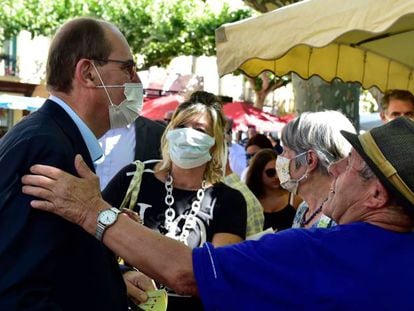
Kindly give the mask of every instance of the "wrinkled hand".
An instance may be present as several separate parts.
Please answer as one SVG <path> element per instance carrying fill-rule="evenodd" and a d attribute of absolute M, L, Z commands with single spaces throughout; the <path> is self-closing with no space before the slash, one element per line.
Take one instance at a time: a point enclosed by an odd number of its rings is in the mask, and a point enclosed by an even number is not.
<path fill-rule="evenodd" d="M 141 303 L 146 302 L 148 298 L 146 291 L 153 290 L 157 289 L 155 285 L 154 281 L 141 272 L 133 270 L 135 271 L 129 271 L 123 274 L 124 281 L 126 285 L 129 298 L 138 305 Z"/>
<path fill-rule="evenodd" d="M 95 222 L 97 213 L 104 202 L 102 199 L 99 184 L 99 179 L 88 167 L 80 155 L 76 155 L 75 160 L 75 167 L 80 178 L 74 176 L 54 167 L 45 165 L 35 165 L 30 168 L 31 175 L 25 175 L 22 179 L 23 187 L 22 189 L 23 193 L 37 197 L 44 200 L 35 200 L 31 201 L 31 206 L 35 208 L 54 213 L 72 222 L 84 227 L 89 212 L 94 214 L 93 219 Z"/>

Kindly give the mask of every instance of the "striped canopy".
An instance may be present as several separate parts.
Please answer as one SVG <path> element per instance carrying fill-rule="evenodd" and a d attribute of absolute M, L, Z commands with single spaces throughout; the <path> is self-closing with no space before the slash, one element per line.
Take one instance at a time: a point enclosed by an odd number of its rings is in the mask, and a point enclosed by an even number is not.
<path fill-rule="evenodd" d="M 328 82 L 337 77 L 346 82 L 360 82 L 365 89 L 375 85 L 383 91 L 392 88 L 407 89 L 414 92 L 414 0 L 308 0 L 284 7 L 262 15 L 222 26 L 216 30 L 216 43 L 218 68 L 220 76 L 240 70 L 249 76 L 254 77 L 265 71 L 270 71 L 280 76 L 293 72 L 306 79 L 316 74 Z"/>

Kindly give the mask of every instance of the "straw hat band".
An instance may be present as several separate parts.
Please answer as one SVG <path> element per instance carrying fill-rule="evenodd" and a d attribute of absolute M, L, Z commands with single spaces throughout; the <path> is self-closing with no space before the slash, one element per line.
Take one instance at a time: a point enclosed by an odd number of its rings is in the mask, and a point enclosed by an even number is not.
<path fill-rule="evenodd" d="M 359 141 L 363 149 L 366 154 L 373 162 L 382 173 L 401 194 L 413 204 L 414 204 L 414 194 L 404 181 L 402 179 L 392 164 L 387 160 L 382 152 L 376 143 L 370 132 L 367 132 L 363 134 L 358 136 Z"/>

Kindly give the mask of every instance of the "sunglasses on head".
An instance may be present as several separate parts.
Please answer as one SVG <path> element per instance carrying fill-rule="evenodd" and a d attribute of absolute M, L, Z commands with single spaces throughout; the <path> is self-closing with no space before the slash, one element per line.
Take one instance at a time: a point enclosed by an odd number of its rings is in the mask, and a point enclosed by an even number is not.
<path fill-rule="evenodd" d="M 265 172 L 266 176 L 270 178 L 274 178 L 276 175 L 276 169 L 274 168 L 268 168 L 270 169 L 266 169 Z"/>

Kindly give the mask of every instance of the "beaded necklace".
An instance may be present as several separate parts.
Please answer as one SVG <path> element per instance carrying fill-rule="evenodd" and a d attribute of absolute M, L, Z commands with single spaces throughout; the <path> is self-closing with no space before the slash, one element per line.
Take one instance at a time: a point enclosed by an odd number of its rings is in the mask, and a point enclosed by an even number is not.
<path fill-rule="evenodd" d="M 304 213 L 303 217 L 300 222 L 301 227 L 303 227 L 309 224 L 316 216 L 318 214 L 321 212 L 323 204 L 321 204 L 310 216 L 308 219 L 305 219 L 306 214 L 309 210 L 309 208 L 308 207 L 305 213 Z"/>
<path fill-rule="evenodd" d="M 178 240 L 188 246 L 188 238 L 190 231 L 194 229 L 196 225 L 196 216 L 199 211 L 201 207 L 201 203 L 204 197 L 206 186 L 206 182 L 204 179 L 202 182 L 202 187 L 197 190 L 197 199 L 193 201 L 190 212 L 186 215 L 180 216 L 186 220 L 181 230 L 181 234 L 177 237 L 176 233 L 178 228 L 177 227 L 178 222 L 174 222 L 176 214 L 174 209 L 171 207 L 174 203 L 174 198 L 172 194 L 173 186 L 173 177 L 169 173 L 165 182 L 165 187 L 166 191 L 165 202 L 168 207 L 165 212 L 165 219 L 164 226 L 169 232 L 165 235 L 172 238 Z"/>

